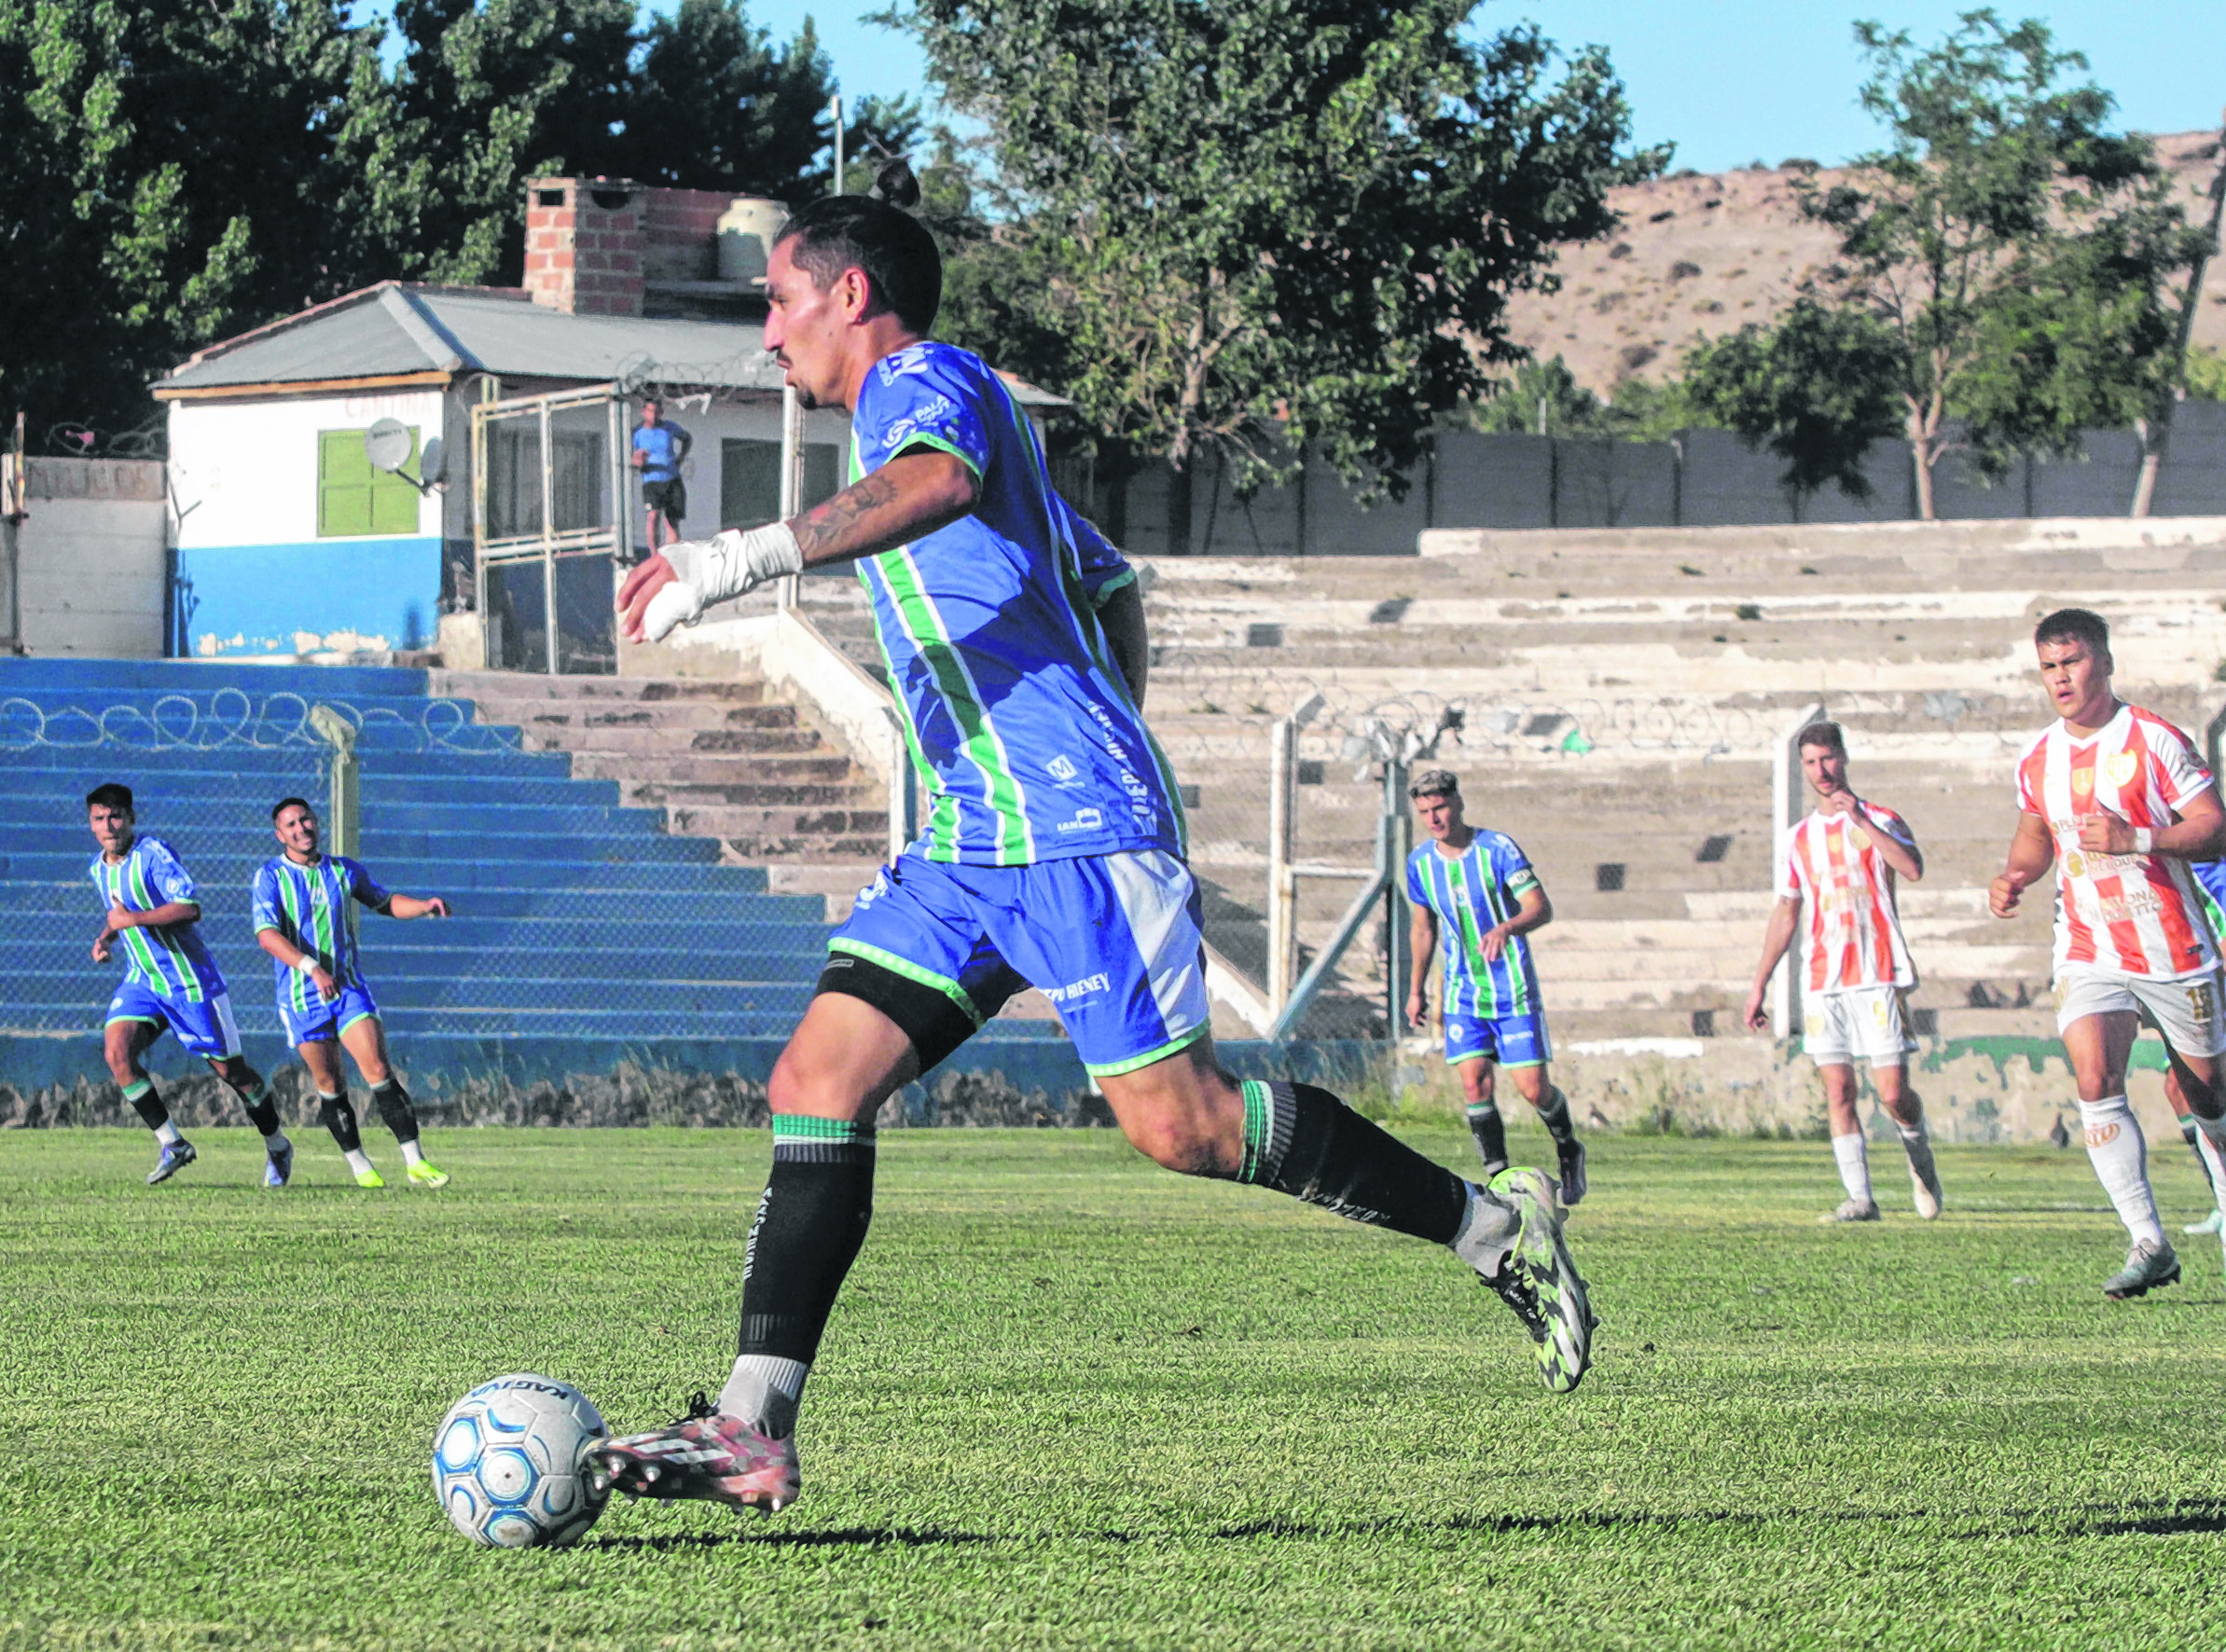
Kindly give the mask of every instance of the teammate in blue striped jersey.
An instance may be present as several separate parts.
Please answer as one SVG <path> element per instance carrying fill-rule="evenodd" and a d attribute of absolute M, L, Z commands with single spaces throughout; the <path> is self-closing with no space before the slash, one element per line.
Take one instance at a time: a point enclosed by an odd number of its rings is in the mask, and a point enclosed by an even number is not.
<path fill-rule="evenodd" d="M 2194 1235 L 2219 1235 L 2226 1227 L 2226 1191 L 2205 1154 L 2202 1136 L 2175 1072 L 2168 1065 L 2164 1076 L 2165 1095 L 2176 1114 L 2182 1136 L 2205 1171 L 2207 1185 L 2213 1193 L 2213 1208 L 2205 1218 L 2183 1228 L 2184 1232 Z M 2226 860 L 2190 864 L 2202 911 L 2226 951 Z"/>
<path fill-rule="evenodd" d="M 1198 890 L 1185 863 L 1175 783 L 1140 712 L 1141 675 L 1116 664 L 1116 628 L 1141 642 L 1141 609 L 1113 554 L 1052 489 L 1041 443 L 1004 384 L 977 356 L 925 338 L 941 297 L 940 258 L 929 231 L 891 204 L 839 196 L 809 203 L 791 219 L 769 256 L 766 339 L 805 406 L 838 405 L 852 414 L 852 483 L 797 519 L 667 547 L 636 569 L 618 593 L 624 636 L 655 641 L 713 604 L 809 565 L 858 562 L 929 803 L 922 836 L 878 876 L 833 941 L 818 991 L 769 1078 L 775 1162 L 748 1242 L 738 1356 L 718 1398 L 664 1428 L 599 1445 L 593 1471 L 606 1489 L 780 1508 L 797 1494 L 796 1405 L 837 1294 L 871 1219 L 877 1109 L 899 1087 L 934 1067 L 996 1010 L 1016 975 L 1045 991 L 1128 1139 L 1166 1168 L 1266 1186 L 1362 1221 L 1445 1245 L 1523 1319 L 1547 1386 L 1567 1393 L 1587 1367 L 1591 1321 L 1547 1176 L 1512 1167 L 1484 1188 L 1451 1175 L 1311 1084 L 1237 1081 L 1214 1058 L 1206 997 Z"/>
<path fill-rule="evenodd" d="M 165 1181 L 199 1156 L 179 1132 L 143 1063 L 144 1053 L 167 1030 L 205 1061 L 236 1095 L 265 1140 L 265 1185 L 283 1188 L 290 1177 L 294 1153 L 267 1085 L 242 1056 L 224 979 L 198 929 L 201 911 L 191 877 L 168 843 L 137 833 L 133 795 L 129 788 L 112 781 L 94 788 L 86 797 L 89 827 L 100 849 L 88 868 L 107 918 L 91 947 L 96 964 L 119 957 L 127 971 L 106 1011 L 104 1058 L 123 1094 L 157 1136 L 159 1157 L 147 1183 Z"/>
<path fill-rule="evenodd" d="M 1443 934 L 1445 958 L 1441 1009 L 1446 1059 L 1460 1076 L 1472 1136 L 1489 1174 L 1506 1167 L 1504 1125 L 1496 1105 L 1496 1069 L 1506 1067 L 1519 1094 L 1537 1109 L 1557 1147 L 1563 1202 L 1574 1205 L 1586 1191 L 1585 1150 L 1576 1137 L 1566 1099 L 1549 1081 L 1551 1046 L 1528 936 L 1552 920 L 1552 905 L 1527 856 L 1510 836 L 1466 823 L 1457 776 L 1442 768 L 1416 775 L 1408 792 L 1430 840 L 1415 849 L 1406 865 L 1406 894 L 1413 907 L 1411 940 L 1413 981 L 1406 1012 L 1412 1026 L 1425 1026 L 1427 965 Z"/>
<path fill-rule="evenodd" d="M 272 807 L 273 831 L 284 851 L 260 867 L 253 883 L 252 914 L 257 943 L 272 958 L 278 1006 L 290 1042 L 300 1054 L 318 1090 L 321 1117 L 360 1186 L 376 1189 L 385 1184 L 363 1149 L 357 1117 L 348 1098 L 339 1050 L 353 1057 L 386 1124 L 397 1138 L 410 1184 L 435 1189 L 450 1179 L 424 1156 L 413 1108 L 389 1060 L 379 1008 L 358 968 L 354 905 L 399 919 L 449 915 L 445 900 L 391 893 L 352 858 L 322 854 L 319 819 L 306 800 L 288 796 Z"/>

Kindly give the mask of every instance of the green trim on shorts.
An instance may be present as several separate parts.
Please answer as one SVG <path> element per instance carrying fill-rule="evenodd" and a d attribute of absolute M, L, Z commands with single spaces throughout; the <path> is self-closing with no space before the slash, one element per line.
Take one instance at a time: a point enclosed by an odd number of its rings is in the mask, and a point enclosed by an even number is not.
<path fill-rule="evenodd" d="M 1152 1051 L 1123 1061 L 1107 1064 L 1085 1063 L 1085 1070 L 1093 1077 L 1120 1076 L 1168 1058 L 1210 1035 L 1210 1026 L 1202 1026 Z"/>
<path fill-rule="evenodd" d="M 838 938 L 829 942 L 829 952 L 841 951 L 877 964 L 916 983 L 933 987 L 946 995 L 964 1012 L 977 1030 L 984 1023 L 984 1018 L 970 996 L 957 982 L 928 970 L 882 948 L 849 938 Z"/>
<path fill-rule="evenodd" d="M 1493 1056 L 1478 1053 L 1462 1055 L 1444 1057 L 1447 1066 L 1458 1067 L 1472 1062 L 1491 1063 L 1510 1072 L 1550 1066 L 1551 1057 L 1515 1062 L 1501 1061 Z"/>
<path fill-rule="evenodd" d="M 1136 583 L 1137 573 L 1131 566 L 1099 586 L 1089 596 L 1088 599 L 1093 610 L 1099 610 L 1112 596 L 1127 586 Z"/>
<path fill-rule="evenodd" d="M 126 1023 L 135 1023 L 153 1026 L 159 1026 L 163 1025 L 160 1019 L 157 1017 L 131 1015 L 116 1015 L 108 1018 L 104 1026 Z"/>
<path fill-rule="evenodd" d="M 375 1011 L 361 1011 L 345 1022 L 340 1023 L 337 1029 L 338 1034 L 344 1034 L 350 1027 L 366 1019 L 380 1020 L 379 1012 Z"/>

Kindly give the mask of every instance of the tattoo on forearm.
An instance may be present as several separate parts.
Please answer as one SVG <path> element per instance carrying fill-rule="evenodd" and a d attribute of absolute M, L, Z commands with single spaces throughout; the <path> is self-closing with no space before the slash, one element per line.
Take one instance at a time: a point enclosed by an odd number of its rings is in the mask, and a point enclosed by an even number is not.
<path fill-rule="evenodd" d="M 801 554 L 808 562 L 818 555 L 855 548 L 844 543 L 876 513 L 898 501 L 900 494 L 894 481 L 879 471 L 866 476 L 809 511 L 794 530 Z"/>

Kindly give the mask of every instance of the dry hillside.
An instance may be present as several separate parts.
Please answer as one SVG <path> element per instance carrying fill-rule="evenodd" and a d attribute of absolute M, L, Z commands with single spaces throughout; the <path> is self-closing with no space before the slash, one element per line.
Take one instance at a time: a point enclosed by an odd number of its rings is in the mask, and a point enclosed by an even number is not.
<path fill-rule="evenodd" d="M 1804 278 L 1829 260 L 1830 236 L 1801 219 L 1791 187 L 1798 172 L 1784 168 L 1670 177 L 1614 190 L 1611 198 L 1624 218 L 1623 230 L 1603 241 L 1562 248 L 1560 293 L 1519 296 L 1513 307 L 1513 337 L 1544 360 L 1559 353 L 1581 382 L 1604 394 L 1627 377 L 1668 377 L 1683 351 L 1696 339 L 1766 319 L 1786 304 Z M 2159 149 L 2180 181 L 2191 216 L 2202 209 L 2217 161 L 2198 158 L 2216 133 L 2197 132 L 2162 136 Z M 2215 264 L 2199 310 L 2197 342 L 2226 350 L 2226 279 Z M 1829 169 L 1818 177 L 1827 183 L 1845 174 Z"/>

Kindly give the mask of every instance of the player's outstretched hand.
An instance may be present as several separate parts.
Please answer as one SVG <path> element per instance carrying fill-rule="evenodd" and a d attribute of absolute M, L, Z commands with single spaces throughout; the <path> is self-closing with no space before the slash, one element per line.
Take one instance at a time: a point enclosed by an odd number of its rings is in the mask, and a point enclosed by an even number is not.
<path fill-rule="evenodd" d="M 1989 909 L 1996 917 L 2005 919 L 2013 916 L 2017 910 L 2022 891 L 2028 880 L 2023 873 L 2006 871 L 1992 881 L 1989 889 Z"/>
<path fill-rule="evenodd" d="M 112 944 L 113 937 L 109 931 L 105 930 L 95 939 L 91 948 L 91 957 L 94 962 L 104 964 L 110 961 L 113 950 Z"/>
<path fill-rule="evenodd" d="M 436 896 L 426 899 L 424 915 L 445 919 L 450 916 L 450 910 L 444 898 Z"/>
<path fill-rule="evenodd" d="M 672 627 L 669 624 L 657 639 L 645 637 L 644 623 L 647 609 L 657 594 L 674 583 L 676 576 L 674 569 L 660 552 L 649 557 L 632 570 L 621 585 L 616 600 L 621 621 L 621 632 L 629 641 L 657 640 Z"/>

